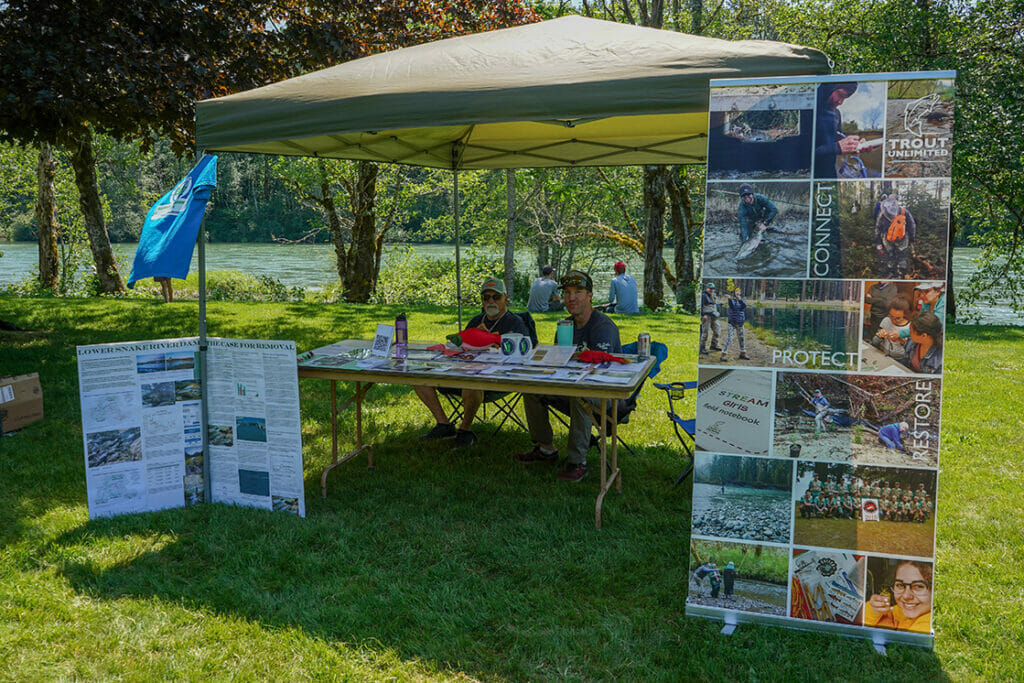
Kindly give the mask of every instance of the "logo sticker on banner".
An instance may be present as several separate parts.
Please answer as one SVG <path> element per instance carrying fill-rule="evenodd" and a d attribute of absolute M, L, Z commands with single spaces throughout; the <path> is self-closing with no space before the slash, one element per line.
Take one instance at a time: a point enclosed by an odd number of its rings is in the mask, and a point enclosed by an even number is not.
<path fill-rule="evenodd" d="M 721 80 L 711 81 L 694 485 L 687 615 L 765 623 L 930 646 L 944 333 L 955 71 Z"/>

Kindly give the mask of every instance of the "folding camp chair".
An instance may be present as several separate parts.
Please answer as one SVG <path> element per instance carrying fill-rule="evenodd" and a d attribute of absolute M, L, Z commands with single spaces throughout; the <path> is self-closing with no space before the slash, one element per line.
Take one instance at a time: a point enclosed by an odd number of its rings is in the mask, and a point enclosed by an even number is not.
<path fill-rule="evenodd" d="M 486 409 L 488 405 L 492 406 L 497 412 L 500 417 L 499 423 L 491 433 L 492 437 L 496 433 L 510 420 L 526 432 L 527 427 L 522 419 L 514 412 L 521 401 L 521 394 L 517 392 L 511 393 L 506 392 L 486 391 L 481 408 L 485 411 L 483 415 L 486 419 Z M 461 390 L 451 390 L 439 389 L 439 395 L 444 397 L 448 402 L 450 411 L 448 420 L 453 424 L 457 424 L 461 421 L 463 414 L 463 405 L 461 395 Z M 534 346 L 538 345 L 538 340 L 535 321 L 529 312 L 512 312 L 523 321 Z"/>
<path fill-rule="evenodd" d="M 676 487 L 692 473 L 694 464 L 693 446 L 695 443 L 695 419 L 683 419 L 677 414 L 674 402 L 683 399 L 686 390 L 696 390 L 698 382 L 694 381 L 687 382 L 675 382 L 662 384 L 654 383 L 655 387 L 665 391 L 669 406 L 667 414 L 671 421 L 678 440 L 685 450 L 690 460 L 689 464 L 681 473 L 675 483 Z"/>
<path fill-rule="evenodd" d="M 645 383 L 643 381 L 632 394 L 619 407 L 617 425 L 627 424 L 631 414 L 637 406 L 637 399 Z M 651 355 L 655 358 L 655 362 L 648 373 L 646 378 L 653 378 L 660 372 L 661 364 L 667 359 L 668 351 L 667 346 L 660 342 L 651 341 Z M 544 400 L 545 405 L 548 409 L 549 414 L 554 415 L 568 430 L 569 424 L 560 405 Z M 636 354 L 637 342 L 632 342 L 621 347 L 621 352 L 625 354 Z M 616 437 L 619 444 L 635 457 L 636 453 L 623 439 L 620 432 L 616 431 Z M 598 445 L 598 437 L 592 434 L 589 446 L 594 447 Z M 610 418 L 608 423 L 609 435 L 612 424 Z"/>

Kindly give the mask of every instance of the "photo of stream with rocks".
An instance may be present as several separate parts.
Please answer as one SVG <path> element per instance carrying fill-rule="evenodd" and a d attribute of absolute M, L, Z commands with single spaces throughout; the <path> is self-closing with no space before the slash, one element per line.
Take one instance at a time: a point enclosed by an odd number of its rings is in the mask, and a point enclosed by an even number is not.
<path fill-rule="evenodd" d="M 693 491 L 693 513 L 692 533 L 696 535 L 788 543 L 790 534 L 791 502 L 789 490 L 726 485 L 724 494 L 721 485 L 694 482 Z"/>

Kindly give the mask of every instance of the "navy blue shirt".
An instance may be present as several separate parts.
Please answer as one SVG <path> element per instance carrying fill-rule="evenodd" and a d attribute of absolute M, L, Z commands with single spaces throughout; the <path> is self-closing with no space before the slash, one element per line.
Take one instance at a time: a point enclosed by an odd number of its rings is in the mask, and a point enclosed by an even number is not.
<path fill-rule="evenodd" d="M 587 349 L 596 350 L 612 353 L 620 353 L 621 349 L 619 331 L 616 324 L 609 316 L 598 310 L 593 310 L 587 324 L 581 328 L 574 326 L 573 342 L 578 348 L 584 343 Z"/>

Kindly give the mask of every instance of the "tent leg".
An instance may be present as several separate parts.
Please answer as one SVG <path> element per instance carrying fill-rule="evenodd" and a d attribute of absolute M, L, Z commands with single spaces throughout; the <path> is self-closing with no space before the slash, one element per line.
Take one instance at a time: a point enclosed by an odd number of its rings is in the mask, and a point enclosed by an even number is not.
<path fill-rule="evenodd" d="M 205 244 L 205 212 L 198 233 L 198 280 L 199 318 L 199 358 L 201 401 L 201 432 L 203 448 L 203 464 L 204 502 L 212 502 L 211 470 L 209 464 L 208 412 L 209 386 L 208 388 L 207 359 L 206 271 Z"/>
<path fill-rule="evenodd" d="M 455 248 L 456 276 L 456 284 L 458 327 L 459 331 L 463 329 L 461 320 L 462 316 L 461 275 L 460 250 L 460 225 L 459 208 L 458 185 L 458 170 L 453 168 L 453 179 L 452 206 L 454 222 Z"/>

